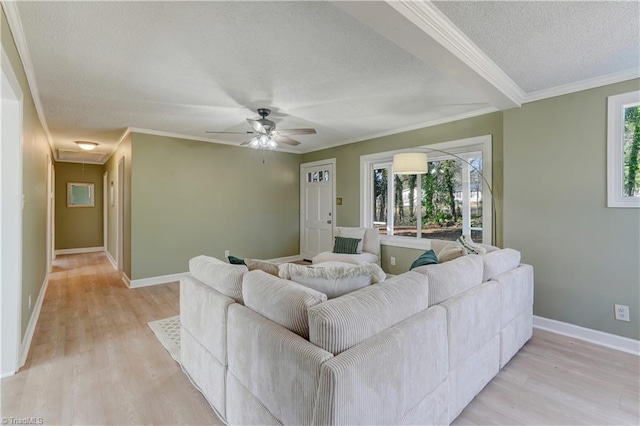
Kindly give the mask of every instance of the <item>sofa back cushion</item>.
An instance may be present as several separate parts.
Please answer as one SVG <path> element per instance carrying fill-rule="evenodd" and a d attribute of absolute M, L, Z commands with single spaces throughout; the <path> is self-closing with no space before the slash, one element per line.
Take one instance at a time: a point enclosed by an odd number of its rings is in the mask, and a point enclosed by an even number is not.
<path fill-rule="evenodd" d="M 486 254 L 483 258 L 484 264 L 483 281 L 487 281 L 499 275 L 514 269 L 518 267 L 521 259 L 521 255 L 519 251 L 509 248 L 498 250 Z"/>
<path fill-rule="evenodd" d="M 189 269 L 192 276 L 203 283 L 213 288 L 223 294 L 234 299 L 237 303 L 243 303 L 242 294 L 242 275 L 248 271 L 246 265 L 232 265 L 215 258 L 202 255 L 192 258 L 189 262 Z"/>
<path fill-rule="evenodd" d="M 376 285 L 369 286 L 309 308 L 309 338 L 310 342 L 336 355 L 380 332 L 427 308 L 429 295 L 426 276 L 413 272 L 408 272 Z"/>
<path fill-rule="evenodd" d="M 245 274 L 243 278 L 242 292 L 245 306 L 266 318 L 305 338 L 309 336 L 308 310 L 309 308 L 327 300 L 327 296 L 324 294 L 296 283 L 276 277 L 259 270 L 255 270 Z"/>
<path fill-rule="evenodd" d="M 440 303 L 475 286 L 480 285 L 483 281 L 483 260 L 481 256 L 477 255 L 466 255 L 444 263 L 417 267 L 412 271 L 428 276 L 429 298 L 429 306 Z"/>

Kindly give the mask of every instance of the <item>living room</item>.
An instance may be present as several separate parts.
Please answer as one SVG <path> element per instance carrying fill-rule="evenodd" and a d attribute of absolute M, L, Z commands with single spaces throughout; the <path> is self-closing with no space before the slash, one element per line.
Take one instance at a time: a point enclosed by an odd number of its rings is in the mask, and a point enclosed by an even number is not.
<path fill-rule="evenodd" d="M 238 147 L 245 137 L 215 143 L 204 131 L 246 131 L 245 118 L 256 119 L 258 107 L 272 107 L 272 118 L 281 128 L 318 127 L 326 119 L 320 114 L 295 118 L 295 109 L 278 111 L 283 103 L 266 92 L 277 84 L 256 77 L 252 84 L 229 92 L 245 102 L 242 108 L 203 111 L 181 95 L 181 81 L 158 78 L 153 87 L 125 88 L 142 93 L 137 108 L 167 124 L 154 129 L 138 116 L 138 123 L 119 117 L 121 125 L 92 129 L 79 127 L 75 134 L 68 134 L 67 116 L 76 115 L 75 126 L 88 119 L 83 110 L 105 112 L 90 104 L 74 103 L 83 93 L 71 83 L 89 84 L 78 77 L 55 79 L 46 69 L 66 53 L 46 57 L 71 40 L 59 41 L 59 45 L 43 44 L 47 26 L 35 31 L 48 14 L 73 22 L 77 13 L 85 19 L 103 12 L 116 13 L 105 4 L 94 10 L 87 3 L 70 12 L 63 7 L 3 2 L 2 30 L 3 70 L 12 74 L 22 95 L 22 165 L 20 171 L 24 201 L 20 245 L 2 249 L 3 284 L 12 260 L 3 258 L 17 246 L 21 254 L 21 288 L 13 300 L 20 305 L 19 342 L 29 341 L 36 328 L 38 306 L 42 306 L 52 254 L 74 249 L 103 248 L 132 287 L 175 281 L 188 271 L 188 259 L 203 254 L 223 259 L 227 250 L 239 256 L 266 259 L 290 258 L 300 255 L 300 165 L 335 159 L 335 226 L 362 226 L 361 157 L 491 135 L 492 196 L 495 202 L 495 246 L 515 248 L 522 253 L 522 262 L 533 265 L 535 272 L 534 325 L 638 354 L 640 295 L 640 209 L 608 207 L 608 165 L 607 161 L 608 97 L 639 91 L 637 41 L 638 3 L 569 6 L 559 3 L 544 16 L 572 16 L 590 23 L 604 19 L 596 34 L 608 33 L 623 46 L 617 55 L 607 55 L 604 46 L 590 50 L 596 36 L 580 33 L 583 43 L 561 45 L 549 58 L 532 49 L 522 60 L 525 67 L 542 61 L 555 64 L 536 67 L 538 74 L 511 68 L 507 74 L 522 87 L 530 87 L 515 106 L 505 90 L 495 89 L 478 70 L 461 78 L 484 95 L 482 106 L 463 111 L 440 106 L 445 113 L 408 125 L 391 125 L 383 130 L 367 131 L 367 126 L 383 114 L 391 120 L 395 110 L 416 114 L 408 105 L 376 103 L 368 110 L 349 108 L 350 114 L 339 117 L 345 129 L 356 126 L 362 138 L 345 138 L 331 133 L 324 145 L 315 141 L 324 135 L 299 136 L 303 149 L 254 150 Z M 49 232 L 48 198 L 49 162 L 58 177 L 67 168 L 81 169 L 81 162 L 59 162 L 58 151 L 81 139 L 97 140 L 106 157 L 93 166 L 107 179 L 95 181 L 98 218 L 92 226 L 97 241 L 76 243 L 88 233 L 72 226 Z M 388 274 L 404 273 L 424 248 L 381 243 L 381 265 Z M 477 34 L 481 29 L 467 17 L 476 10 L 435 3 L 443 11 L 497 63 L 495 51 L 509 43 L 484 44 Z M 356 16 L 332 4 L 328 14 L 365 25 L 366 13 Z M 527 28 L 539 35 L 553 27 L 558 31 L 547 37 L 560 37 L 559 23 L 542 21 Z M 187 118 L 177 126 L 168 110 L 157 106 L 171 97 L 181 99 L 170 107 Z M 627 305 L 630 322 L 614 319 L 614 305 Z M 67 100 L 50 87 L 68 79 L 63 90 L 77 92 Z M 432 50 L 443 63 L 428 65 L 442 67 L 457 56 Z M 98 86 L 112 84 L 107 75 L 87 78 Z M 503 19 L 519 16 L 518 5 L 510 5 Z M 64 200 L 64 182 L 55 181 L 56 195 Z M 595 57 L 590 75 L 580 58 Z M 162 96 L 146 98 L 162 86 L 171 87 Z M 159 66 L 160 59 L 143 55 L 150 67 Z M 178 126 L 196 128 L 192 133 L 172 130 Z M 388 26 L 380 25 L 377 30 L 390 37 Z M 146 77 L 150 69 L 143 66 L 135 71 Z M 91 57 L 94 69 L 102 66 L 98 57 Z M 408 44 L 403 49 L 424 61 Z M 335 89 L 327 90 L 337 100 L 343 99 Z M 61 203 L 55 202 L 56 222 L 65 214 L 57 215 Z M 7 181 L 3 173 L 3 208 Z M 3 215 L 3 237 L 9 232 Z M 571 60 L 553 63 L 564 54 Z M 110 184 L 124 186 L 110 193 Z M 637 35 L 631 41 L 620 33 Z M 203 90 L 212 82 L 202 79 Z M 125 23 L 119 28 L 126 39 Z M 144 12 L 155 10 L 152 2 Z M 549 38 L 539 43 L 549 47 Z M 61 66 L 56 72 L 70 72 Z"/>

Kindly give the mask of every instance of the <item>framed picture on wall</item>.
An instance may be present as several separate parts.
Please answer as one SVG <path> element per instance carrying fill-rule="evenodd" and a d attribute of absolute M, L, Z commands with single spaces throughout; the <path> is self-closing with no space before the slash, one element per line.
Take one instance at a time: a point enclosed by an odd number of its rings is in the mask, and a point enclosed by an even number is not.
<path fill-rule="evenodd" d="M 71 208 L 84 207 L 95 207 L 94 192 L 95 183 L 67 182 L 67 207 Z"/>

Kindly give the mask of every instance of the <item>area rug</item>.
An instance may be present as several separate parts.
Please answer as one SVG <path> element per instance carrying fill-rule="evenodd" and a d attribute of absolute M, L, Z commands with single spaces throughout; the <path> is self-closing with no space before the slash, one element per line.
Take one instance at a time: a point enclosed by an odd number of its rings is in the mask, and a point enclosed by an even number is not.
<path fill-rule="evenodd" d="M 179 315 L 176 316 L 154 321 L 147 323 L 165 349 L 168 351 L 174 360 L 180 363 L 180 330 L 181 324 Z"/>

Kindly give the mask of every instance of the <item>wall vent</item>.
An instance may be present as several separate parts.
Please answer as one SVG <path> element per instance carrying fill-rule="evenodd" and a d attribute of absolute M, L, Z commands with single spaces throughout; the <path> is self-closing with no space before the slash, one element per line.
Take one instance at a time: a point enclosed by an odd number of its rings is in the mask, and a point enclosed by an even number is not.
<path fill-rule="evenodd" d="M 105 153 L 90 151 L 68 150 L 58 149 L 57 152 L 58 152 L 57 161 L 82 163 L 103 164 L 108 158 L 109 154 Z"/>

